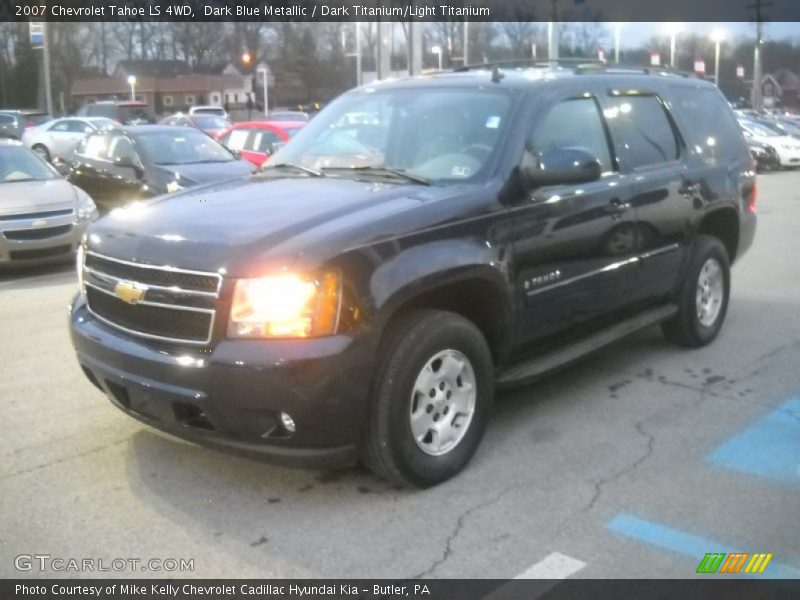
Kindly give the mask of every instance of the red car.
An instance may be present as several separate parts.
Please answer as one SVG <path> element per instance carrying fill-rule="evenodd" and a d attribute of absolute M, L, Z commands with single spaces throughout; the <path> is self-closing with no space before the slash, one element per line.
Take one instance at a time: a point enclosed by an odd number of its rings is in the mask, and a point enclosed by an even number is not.
<path fill-rule="evenodd" d="M 297 133 L 306 123 L 302 121 L 251 121 L 236 124 L 217 136 L 218 140 L 230 150 L 240 153 L 241 157 L 259 167 L 263 165 L 277 149 Z"/>

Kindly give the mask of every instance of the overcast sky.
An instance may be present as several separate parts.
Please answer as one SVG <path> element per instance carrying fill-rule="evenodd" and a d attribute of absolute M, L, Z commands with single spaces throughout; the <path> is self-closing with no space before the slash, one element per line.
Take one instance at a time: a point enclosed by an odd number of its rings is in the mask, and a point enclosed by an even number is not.
<path fill-rule="evenodd" d="M 647 23 L 640 22 L 623 24 L 621 38 L 622 46 L 639 46 L 648 41 L 654 35 L 665 35 L 667 24 L 663 23 Z M 731 40 L 739 36 L 755 37 L 755 24 L 743 22 L 727 23 L 723 22 L 715 23 L 704 22 L 700 23 L 684 23 L 680 25 L 686 30 L 699 34 L 710 34 L 716 28 L 723 30 Z M 777 40 L 795 38 L 800 43 L 800 22 L 777 22 L 764 24 L 765 39 Z"/>

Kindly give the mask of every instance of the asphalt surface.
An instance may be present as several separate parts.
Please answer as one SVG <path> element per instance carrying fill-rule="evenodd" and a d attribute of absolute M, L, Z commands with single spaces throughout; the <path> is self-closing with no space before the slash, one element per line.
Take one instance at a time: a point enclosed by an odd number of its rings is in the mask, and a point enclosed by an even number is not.
<path fill-rule="evenodd" d="M 1 577 L 64 575 L 54 571 L 16 571 L 13 557 L 35 553 L 67 558 L 193 558 L 193 573 L 123 571 L 102 576 L 289 577 L 514 577 L 555 554 L 567 556 L 574 577 L 692 577 L 704 553 L 728 549 L 775 554 L 766 574 L 800 576 L 800 404 L 800 395 L 800 173 L 776 173 L 760 177 L 759 226 L 754 247 L 733 269 L 732 301 L 722 334 L 712 346 L 690 352 L 667 343 L 657 327 L 537 384 L 501 394 L 484 443 L 465 472 L 444 485 L 425 491 L 396 490 L 360 468 L 331 473 L 291 470 L 239 458 L 164 436 L 123 415 L 86 381 L 76 364 L 67 334 L 66 307 L 76 288 L 75 275 L 66 267 L 0 275 L 0 573 Z"/>

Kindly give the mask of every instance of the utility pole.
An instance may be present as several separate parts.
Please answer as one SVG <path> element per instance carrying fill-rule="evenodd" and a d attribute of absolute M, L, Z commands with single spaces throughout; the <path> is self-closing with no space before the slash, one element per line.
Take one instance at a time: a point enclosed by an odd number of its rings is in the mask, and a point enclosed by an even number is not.
<path fill-rule="evenodd" d="M 761 55 L 761 46 L 763 42 L 763 16 L 762 9 L 773 6 L 771 2 L 766 2 L 763 0 L 757 0 L 754 4 L 748 5 L 747 8 L 755 10 L 756 29 L 756 37 L 754 53 L 753 84 L 753 92 L 752 94 L 753 108 L 758 111 L 763 110 L 763 101 L 761 85 L 762 74 Z"/>
<path fill-rule="evenodd" d="M 548 23 L 548 59 L 553 67 L 557 67 L 559 56 L 559 29 L 557 5 L 557 0 L 552 0 L 551 22 Z"/>
<path fill-rule="evenodd" d="M 469 63 L 468 51 L 469 45 L 469 32 L 468 21 L 469 20 L 465 19 L 463 25 L 463 65 L 468 67 Z"/>

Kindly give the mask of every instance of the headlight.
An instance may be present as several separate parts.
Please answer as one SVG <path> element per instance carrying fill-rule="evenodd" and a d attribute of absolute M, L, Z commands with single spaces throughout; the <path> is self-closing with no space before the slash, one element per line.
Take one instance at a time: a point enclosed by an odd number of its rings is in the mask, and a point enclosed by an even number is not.
<path fill-rule="evenodd" d="M 78 203 L 77 210 L 78 218 L 81 220 L 94 219 L 97 215 L 97 207 L 93 200 L 85 193 L 80 193 Z"/>
<path fill-rule="evenodd" d="M 182 185 L 176 181 L 172 181 L 167 184 L 166 189 L 167 193 L 173 193 L 186 188 Z"/>
<path fill-rule="evenodd" d="M 255 279 L 241 279 L 236 281 L 227 335 L 233 338 L 298 338 L 330 335 L 336 332 L 341 302 L 341 275 L 337 272 L 327 272 L 317 277 L 289 273 Z"/>
<path fill-rule="evenodd" d="M 85 249 L 84 250 L 83 239 L 77 248 L 76 257 L 76 267 L 78 279 L 79 287 L 79 293 L 85 301 L 85 292 L 83 276 L 83 268 Z"/>

